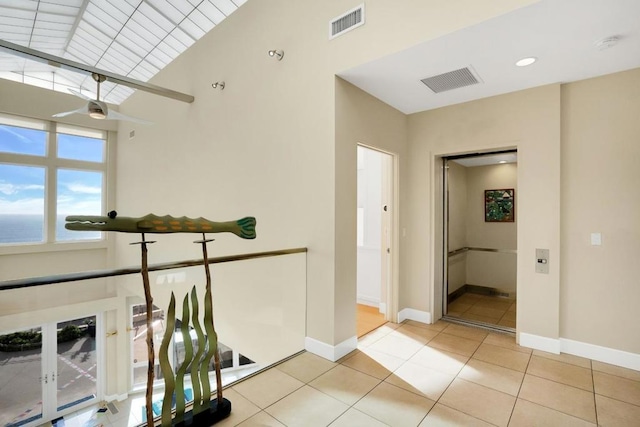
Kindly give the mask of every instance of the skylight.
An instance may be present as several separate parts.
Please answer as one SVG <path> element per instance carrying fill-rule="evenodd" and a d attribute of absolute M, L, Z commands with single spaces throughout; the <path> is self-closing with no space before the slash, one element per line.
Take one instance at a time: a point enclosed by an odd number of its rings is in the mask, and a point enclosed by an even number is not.
<path fill-rule="evenodd" d="M 0 0 L 0 39 L 146 82 L 179 55 L 243 4 L 245 0 Z M 96 85 L 90 75 L 53 67 L 17 56 L 0 50 L 0 78 L 7 79 L 67 93 L 69 88 L 78 90 L 94 98 Z M 108 103 L 119 104 L 132 94 L 135 90 L 106 81 L 101 87 L 101 98 Z"/>

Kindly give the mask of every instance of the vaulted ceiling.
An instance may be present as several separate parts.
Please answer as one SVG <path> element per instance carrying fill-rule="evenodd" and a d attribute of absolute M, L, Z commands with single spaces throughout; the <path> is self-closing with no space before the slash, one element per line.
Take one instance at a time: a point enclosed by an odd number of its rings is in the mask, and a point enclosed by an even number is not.
<path fill-rule="evenodd" d="M 243 4 L 245 0 L 0 0 L 0 39 L 19 45 L 142 81 L 146 82 L 179 55 Z M 0 50 L 0 78 L 7 79 L 65 92 L 71 87 L 91 96 L 95 94 L 96 84 L 88 74 L 57 68 Z M 108 82 L 102 83 L 101 98 L 109 103 L 120 104 L 135 90 Z"/>
<path fill-rule="evenodd" d="M 552 83 L 563 83 L 634 68 L 640 67 L 640 0 L 540 0 L 531 5 L 339 73 L 345 79 L 404 113 L 412 113 Z M 181 53 L 241 6 L 247 0 L 0 0 L 0 39 L 146 82 Z M 88 95 L 94 95 L 96 85 L 89 75 L 56 68 L 7 53 L 0 49 L 0 77 L 66 92 L 69 88 L 80 89 Z M 479 83 L 434 94 L 421 80 L 467 67 Z M 101 98 L 116 105 L 125 100 L 134 90 L 108 81 L 102 84 Z M 538 62 L 528 67 L 515 67 L 514 62 L 526 56 L 535 56 Z M 615 43 L 598 44 L 613 36 Z M 397 8 L 408 7 L 398 1 Z"/>

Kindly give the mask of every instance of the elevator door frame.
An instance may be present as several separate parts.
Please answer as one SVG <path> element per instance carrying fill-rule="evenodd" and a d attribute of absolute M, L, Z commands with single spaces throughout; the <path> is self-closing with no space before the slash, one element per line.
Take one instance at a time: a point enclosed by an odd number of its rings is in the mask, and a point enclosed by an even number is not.
<path fill-rule="evenodd" d="M 442 193 L 440 198 L 442 221 L 441 235 L 442 251 L 442 282 L 440 299 L 442 319 L 452 322 L 476 326 L 492 330 L 514 334 L 516 332 L 515 328 L 499 325 L 486 323 L 447 315 L 448 303 L 448 279 L 449 249 L 449 197 L 448 162 L 451 160 L 480 157 L 493 155 L 517 153 L 517 149 L 512 149 L 456 155 L 444 155 L 436 158 L 436 164 L 440 159 L 442 175 L 440 176 L 442 188 Z"/>

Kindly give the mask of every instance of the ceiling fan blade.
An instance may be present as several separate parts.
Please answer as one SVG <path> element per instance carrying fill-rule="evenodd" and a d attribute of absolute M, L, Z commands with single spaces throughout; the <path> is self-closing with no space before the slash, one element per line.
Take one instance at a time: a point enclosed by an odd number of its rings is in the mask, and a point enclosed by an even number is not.
<path fill-rule="evenodd" d="M 90 100 L 93 99 L 73 89 L 70 89 L 69 87 L 68 91 L 77 97 L 78 97 L 85 100 Z"/>
<path fill-rule="evenodd" d="M 88 108 L 88 104 L 85 104 L 84 106 L 76 110 L 58 113 L 53 115 L 52 117 L 64 117 L 73 114 L 87 114 L 89 113 Z"/>
<path fill-rule="evenodd" d="M 121 120 L 133 122 L 143 124 L 153 124 L 153 122 L 126 115 L 117 111 L 111 110 L 109 110 L 107 114 L 106 119 L 113 120 Z"/>

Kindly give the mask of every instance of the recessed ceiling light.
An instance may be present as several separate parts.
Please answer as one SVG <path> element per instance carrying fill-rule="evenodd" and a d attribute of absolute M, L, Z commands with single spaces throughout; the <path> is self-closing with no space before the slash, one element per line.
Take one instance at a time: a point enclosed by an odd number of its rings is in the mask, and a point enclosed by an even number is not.
<path fill-rule="evenodd" d="M 497 163 L 504 164 L 508 162 L 506 160 L 502 160 Z"/>
<path fill-rule="evenodd" d="M 521 59 L 514 64 L 517 66 L 522 67 L 530 65 L 536 62 L 537 58 L 535 57 L 527 57 L 522 59 Z"/>

